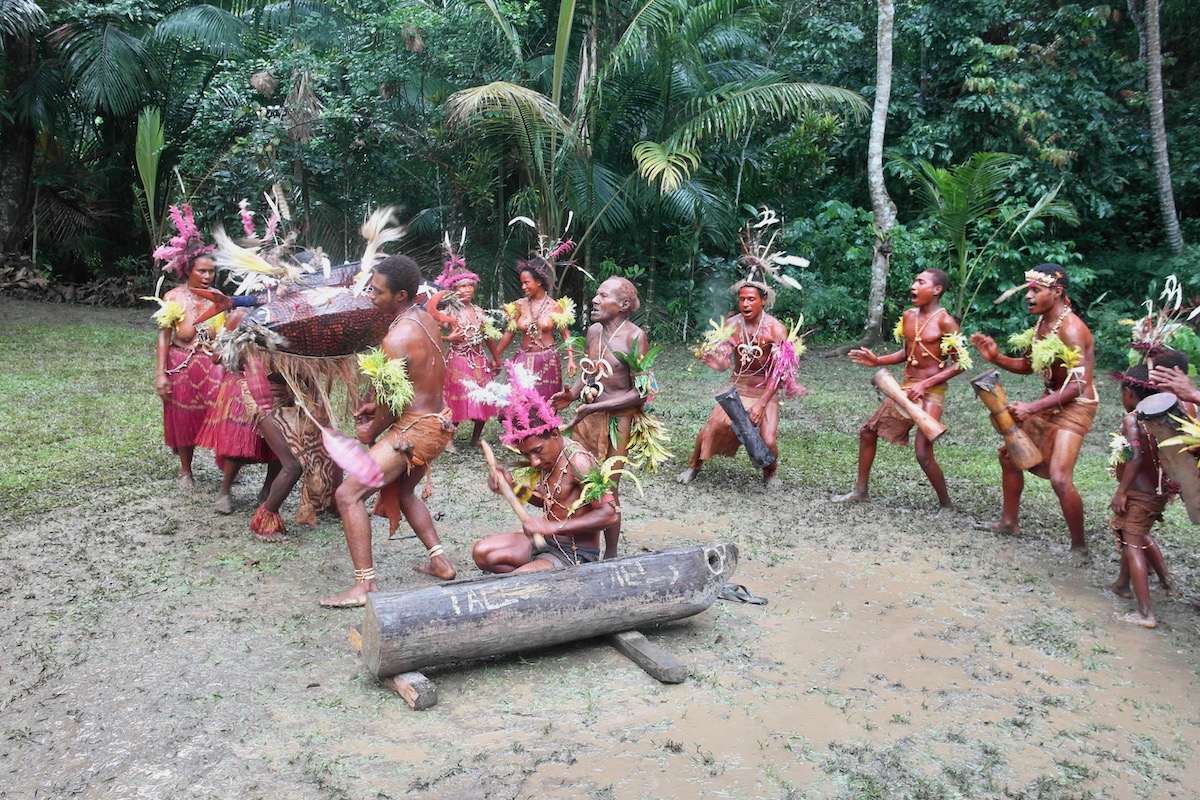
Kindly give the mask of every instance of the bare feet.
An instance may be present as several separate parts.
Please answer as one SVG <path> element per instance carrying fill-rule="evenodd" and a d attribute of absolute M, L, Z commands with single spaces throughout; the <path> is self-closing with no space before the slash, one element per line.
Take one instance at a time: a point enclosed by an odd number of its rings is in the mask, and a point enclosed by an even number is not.
<path fill-rule="evenodd" d="M 427 564 L 418 565 L 414 569 L 418 572 L 444 580 L 450 580 L 456 577 L 456 572 L 445 555 L 440 555 L 432 557 Z"/>
<path fill-rule="evenodd" d="M 271 544 L 284 542 L 288 539 L 284 531 L 275 531 L 270 533 L 263 533 L 253 532 L 253 535 L 257 541 Z"/>
<path fill-rule="evenodd" d="M 178 480 L 178 488 L 185 490 L 190 490 L 194 488 L 194 481 L 191 473 L 183 473 Z"/>
<path fill-rule="evenodd" d="M 1113 593 L 1123 598 L 1130 599 L 1134 597 L 1134 596 L 1127 583 L 1113 582 L 1109 588 Z"/>
<path fill-rule="evenodd" d="M 452 440 L 447 443 L 447 444 L 443 452 L 448 453 L 457 453 L 457 449 Z"/>
<path fill-rule="evenodd" d="M 469 446 L 473 448 L 480 448 L 480 440 L 472 438 L 469 443 Z"/>
<path fill-rule="evenodd" d="M 1068 553 L 1067 558 L 1069 565 L 1075 568 L 1081 568 L 1087 565 L 1090 561 L 1090 552 L 1085 548 L 1080 549 L 1072 548 Z"/>
<path fill-rule="evenodd" d="M 832 502 L 839 503 L 869 503 L 870 499 L 867 491 L 859 491 L 856 489 L 846 494 L 837 495 L 832 498 Z"/>
<path fill-rule="evenodd" d="M 1144 617 L 1135 611 L 1125 615 L 1114 612 L 1113 617 L 1114 621 L 1137 625 L 1141 627 L 1151 629 L 1157 627 L 1157 622 L 1153 615 Z"/>
<path fill-rule="evenodd" d="M 379 590 L 375 579 L 365 582 L 356 582 L 354 586 L 342 593 L 319 601 L 320 607 L 331 608 L 352 608 L 365 606 L 367 597 L 370 592 Z"/>
<path fill-rule="evenodd" d="M 781 481 L 774 473 L 768 476 L 764 474 L 764 486 L 768 489 L 775 489 L 781 485 Z"/>
<path fill-rule="evenodd" d="M 226 515 L 231 514 L 233 510 L 232 508 L 231 495 L 227 494 L 219 494 L 215 503 L 215 510 L 219 513 Z"/>
<path fill-rule="evenodd" d="M 1178 597 L 1182 596 L 1181 592 L 1172 585 L 1168 585 L 1164 584 L 1165 595 L 1168 597 Z"/>
<path fill-rule="evenodd" d="M 690 483 L 698 473 L 700 471 L 696 468 L 689 467 L 681 472 L 676 478 L 677 482 L 686 485 Z"/>
<path fill-rule="evenodd" d="M 1005 535 L 1020 536 L 1021 534 L 1019 526 L 1015 524 L 1010 524 L 1002 520 L 992 524 L 988 528 L 991 532 L 1000 535 Z"/>

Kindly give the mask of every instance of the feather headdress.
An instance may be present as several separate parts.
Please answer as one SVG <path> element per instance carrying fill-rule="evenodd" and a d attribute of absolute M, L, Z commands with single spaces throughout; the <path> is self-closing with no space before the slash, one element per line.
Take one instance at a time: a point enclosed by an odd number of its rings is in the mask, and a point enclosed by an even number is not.
<path fill-rule="evenodd" d="M 366 243 L 360 262 L 360 269 L 354 281 L 355 292 L 360 292 L 365 288 L 376 262 L 383 254 L 381 250 L 384 244 L 398 240 L 406 236 L 406 228 L 396 224 L 395 207 L 387 206 L 378 209 L 371 214 L 359 229 Z"/>
<path fill-rule="evenodd" d="M 444 235 L 443 246 L 445 253 L 445 259 L 443 265 L 443 272 L 435 279 L 435 283 L 444 289 L 450 289 L 458 283 L 465 280 L 478 284 L 480 280 L 478 275 L 467 269 L 465 259 L 459 254 L 465 242 L 466 231 L 464 227 L 462 232 L 457 251 L 452 243 L 448 233 Z"/>
<path fill-rule="evenodd" d="M 542 232 L 539 227 L 532 219 L 522 216 L 515 217 L 509 222 L 510 226 L 521 223 L 537 231 L 537 244 L 529 259 L 517 261 L 518 272 L 531 271 L 543 278 L 550 292 L 555 291 L 560 275 L 573 266 L 591 280 L 592 276 L 569 257 L 576 247 L 575 241 L 568 236 L 573 220 L 573 213 L 569 213 L 562 235 L 558 237 L 552 237 Z"/>
<path fill-rule="evenodd" d="M 186 277 L 187 269 L 196 258 L 213 250 L 213 246 L 206 244 L 196 225 L 190 204 L 185 203 L 181 205 L 172 205 L 169 209 L 170 216 L 177 231 L 176 235 L 155 250 L 152 257 L 157 261 L 162 261 L 162 270 L 182 280 Z"/>
<path fill-rule="evenodd" d="M 736 294 L 744 287 L 750 285 L 762 289 L 767 295 L 765 304 L 768 308 L 774 304 L 775 290 L 769 283 L 773 281 L 795 290 L 801 290 L 801 284 L 783 271 L 782 266 L 807 267 L 810 263 L 807 259 L 788 255 L 781 250 L 774 250 L 779 231 L 770 229 L 781 221 L 772 209 L 762 205 L 758 212 L 756 221 L 748 221 L 739 237 L 739 241 L 742 253 L 738 260 L 747 270 L 745 276 L 731 287 L 731 291 Z"/>
<path fill-rule="evenodd" d="M 1158 298 L 1163 304 L 1156 313 L 1153 300 L 1147 299 L 1144 304 L 1147 310 L 1146 315 L 1133 323 L 1130 347 L 1147 360 L 1151 360 L 1166 350 L 1171 349 L 1171 341 L 1186 329 L 1186 322 L 1190 322 L 1200 315 L 1200 306 L 1193 309 L 1186 317 L 1182 317 L 1183 295 L 1182 286 L 1175 275 L 1171 274 L 1166 278 L 1163 289 Z"/>
<path fill-rule="evenodd" d="M 543 436 L 561 429 L 564 424 L 548 401 L 537 392 L 532 375 L 518 365 L 507 361 L 506 367 L 510 377 L 510 383 L 505 402 L 501 405 L 498 415 L 504 430 L 499 439 L 505 446 L 514 447 L 518 442 L 533 436 Z"/>

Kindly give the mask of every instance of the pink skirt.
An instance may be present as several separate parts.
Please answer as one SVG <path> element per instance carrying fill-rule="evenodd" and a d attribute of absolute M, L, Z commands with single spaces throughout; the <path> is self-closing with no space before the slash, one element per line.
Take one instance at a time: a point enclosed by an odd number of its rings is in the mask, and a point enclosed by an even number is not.
<path fill-rule="evenodd" d="M 520 350 L 514 359 L 514 363 L 522 365 L 529 370 L 536 380 L 535 390 L 547 401 L 562 389 L 562 372 L 559 353 L 553 349 L 536 351 Z"/>
<path fill-rule="evenodd" d="M 258 421 L 263 413 L 271 409 L 271 389 L 265 373 L 255 360 L 247 359 L 246 369 L 239 373 L 225 372 L 217 397 L 204 421 L 197 441 L 200 446 L 213 450 L 219 467 L 227 459 L 259 463 L 274 461 L 276 457 L 258 431 Z"/>
<path fill-rule="evenodd" d="M 452 350 L 447 356 L 445 376 L 444 399 L 451 411 L 452 421 L 456 425 L 466 420 L 477 421 L 484 421 L 496 415 L 497 410 L 494 405 L 475 402 L 468 397 L 471 390 L 485 385 L 495 377 L 489 359 L 482 353 L 474 353 L 469 356 L 456 353 Z"/>
<path fill-rule="evenodd" d="M 196 352 L 177 346 L 170 346 L 167 356 L 167 364 L 170 393 L 163 401 L 164 438 L 167 446 L 175 451 L 183 447 L 195 446 L 206 415 L 216 396 L 225 370 L 206 353 Z"/>

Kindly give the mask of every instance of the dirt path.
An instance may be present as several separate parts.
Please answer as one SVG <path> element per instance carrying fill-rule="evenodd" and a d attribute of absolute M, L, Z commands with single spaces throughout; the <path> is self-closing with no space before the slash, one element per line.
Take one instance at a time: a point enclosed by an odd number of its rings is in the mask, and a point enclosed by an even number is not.
<path fill-rule="evenodd" d="M 661 686 L 605 645 L 586 644 L 430 672 L 441 700 L 430 712 L 413 713 L 366 674 L 346 642 L 346 631 L 362 614 L 319 610 L 315 601 L 349 581 L 341 530 L 332 518 L 276 548 L 251 542 L 245 528 L 260 473 L 250 472 L 236 490 L 237 514 L 221 518 L 210 511 L 218 475 L 205 458 L 195 493 L 181 496 L 165 479 L 73 498 L 48 519 L 0 522 L 0 798 L 358 798 L 1027 797 L 1051 798 L 1200 797 L 1200 701 L 1197 616 L 1187 604 L 1155 595 L 1165 624 L 1153 633 L 1112 623 L 1111 612 L 1129 605 L 1102 590 L 1110 552 L 1098 550 L 1094 569 L 1073 570 L 1045 539 L 1005 540 L 971 530 L 974 517 L 953 512 L 936 516 L 891 502 L 846 508 L 828 502 L 832 487 L 803 486 L 785 461 L 783 492 L 766 495 L 743 459 L 714 463 L 685 491 L 664 476 L 646 481 L 646 496 L 627 498 L 627 542 L 651 550 L 692 542 L 732 540 L 742 549 L 737 580 L 771 601 L 765 608 L 725 603 L 650 636 L 692 664 L 695 676 L 682 686 Z M 482 458 L 465 449 L 438 460 L 433 510 L 448 549 L 463 567 L 473 539 L 511 526 L 510 512 L 481 486 Z M 389 541 L 377 526 L 377 563 L 386 588 L 420 587 L 430 580 L 411 572 L 421 550 L 411 537 Z"/>

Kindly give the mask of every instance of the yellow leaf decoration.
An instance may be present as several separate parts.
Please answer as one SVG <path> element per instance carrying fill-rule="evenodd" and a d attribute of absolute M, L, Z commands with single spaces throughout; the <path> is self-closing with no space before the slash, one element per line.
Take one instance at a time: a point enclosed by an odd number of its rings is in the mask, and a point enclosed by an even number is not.
<path fill-rule="evenodd" d="M 948 357 L 952 355 L 959 368 L 966 370 L 973 366 L 973 361 L 970 355 L 967 340 L 961 332 L 943 334 L 940 347 L 942 355 Z"/>
<path fill-rule="evenodd" d="M 514 332 L 518 330 L 517 321 L 519 314 L 518 307 L 518 303 L 515 301 L 503 305 L 503 310 L 508 319 L 507 329 Z"/>
<path fill-rule="evenodd" d="M 1020 333 L 1011 335 L 1008 340 L 1009 347 L 1011 352 L 1024 354 L 1028 352 L 1032 346 L 1036 330 L 1032 327 Z"/>
<path fill-rule="evenodd" d="M 733 338 L 736 332 L 733 326 L 709 319 L 710 330 L 706 331 L 701 343 L 694 349 L 694 354 L 698 359 L 715 351 Z"/>
<path fill-rule="evenodd" d="M 1181 418 L 1171 414 L 1171 418 L 1179 424 L 1180 434 L 1159 443 L 1159 447 L 1180 446 L 1185 450 L 1192 451 L 1200 450 L 1200 422 L 1193 418 Z"/>
<path fill-rule="evenodd" d="M 380 348 L 376 347 L 358 356 L 358 362 L 361 370 L 371 381 L 375 389 L 377 402 L 385 403 L 395 414 L 402 414 L 403 410 L 414 398 L 415 391 L 407 373 L 406 359 L 402 357 L 393 359 L 388 357 Z"/>
<path fill-rule="evenodd" d="M 185 318 L 185 308 L 174 300 L 167 300 L 152 296 L 140 297 L 140 299 L 159 303 L 159 308 L 152 316 L 160 328 L 166 329 L 173 328 Z"/>
<path fill-rule="evenodd" d="M 674 456 L 665 448 L 669 441 L 668 432 L 658 419 L 645 411 L 632 418 L 630 432 L 628 454 L 630 463 L 638 469 L 645 468 L 652 472 L 657 472 L 661 464 Z"/>
<path fill-rule="evenodd" d="M 568 328 L 576 322 L 576 304 L 570 298 L 564 297 L 558 300 L 559 312 L 550 315 L 551 322 L 557 328 Z"/>
<path fill-rule="evenodd" d="M 898 320 L 893 331 L 893 338 L 899 343 L 903 343 L 905 340 L 905 319 L 903 313 Z"/>
<path fill-rule="evenodd" d="M 1125 464 L 1132 456 L 1132 449 L 1126 437 L 1122 433 L 1116 432 L 1111 434 L 1109 455 L 1107 463 L 1107 469 L 1110 475 L 1116 478 L 1116 467 Z"/>

